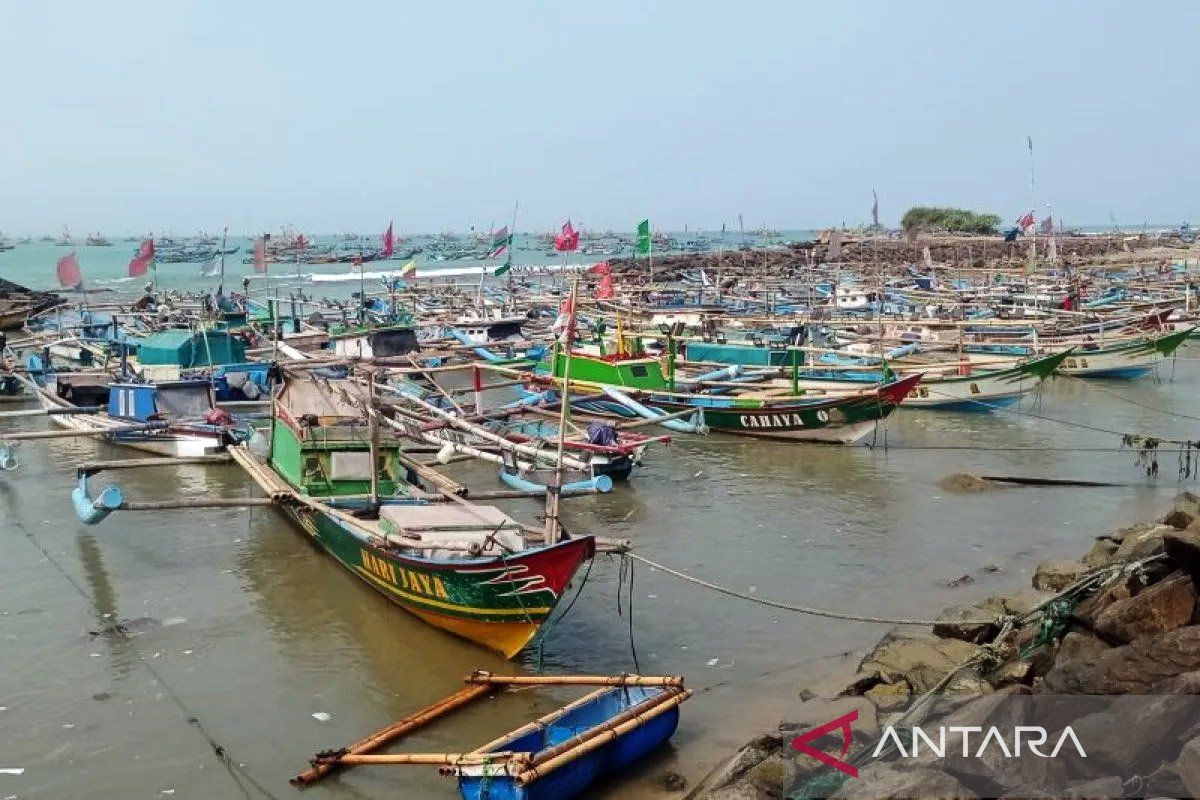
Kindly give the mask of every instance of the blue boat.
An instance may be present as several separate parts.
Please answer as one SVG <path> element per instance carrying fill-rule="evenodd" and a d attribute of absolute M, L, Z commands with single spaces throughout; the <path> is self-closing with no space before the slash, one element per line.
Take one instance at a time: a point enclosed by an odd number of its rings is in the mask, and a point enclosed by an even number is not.
<path fill-rule="evenodd" d="M 679 705 L 693 694 L 679 677 L 607 676 L 498 676 L 480 670 L 466 678 L 467 687 L 345 748 L 316 754 L 310 769 L 292 779 L 295 785 L 311 785 L 339 768 L 370 764 L 439 765 L 442 774 L 456 777 L 463 800 L 565 800 L 579 795 L 599 781 L 613 778 L 668 741 L 679 724 Z M 580 699 L 466 753 L 440 753 L 376 754 L 380 747 L 501 688 L 570 685 L 598 687 Z"/>
<path fill-rule="evenodd" d="M 466 800 L 559 800 L 577 796 L 599 780 L 616 775 L 666 742 L 675 731 L 680 717 L 677 699 L 686 697 L 690 691 L 666 687 L 623 686 L 605 688 L 507 735 L 473 753 L 482 757 L 490 753 L 531 753 L 531 761 L 510 760 L 500 764 L 481 763 L 460 765 L 455 768 L 461 796 Z M 623 725 L 614 721 L 637 713 L 637 709 L 645 709 L 640 716 L 646 720 L 621 733 L 613 733 Z M 564 756 L 602 738 L 604 743 L 569 760 Z M 660 706 L 663 711 L 651 717 L 650 713 Z"/>

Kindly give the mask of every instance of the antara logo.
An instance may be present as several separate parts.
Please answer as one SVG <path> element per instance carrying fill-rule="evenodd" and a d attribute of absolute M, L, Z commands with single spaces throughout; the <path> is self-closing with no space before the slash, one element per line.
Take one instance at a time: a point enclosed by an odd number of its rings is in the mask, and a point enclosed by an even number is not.
<path fill-rule="evenodd" d="M 1009 738 L 997 727 L 965 726 L 949 726 L 936 728 L 936 738 L 918 726 L 899 732 L 893 726 L 886 726 L 871 756 L 873 760 L 887 753 L 891 744 L 903 759 L 919 757 L 923 746 L 936 757 L 944 758 L 947 751 L 947 731 L 952 735 L 961 735 L 962 757 L 981 758 L 993 747 L 1007 758 L 1020 758 L 1024 749 L 1033 755 L 1044 758 L 1056 758 L 1065 747 L 1073 748 L 1080 758 L 1087 757 L 1081 742 L 1070 726 L 1063 729 L 1049 754 L 1039 749 L 1047 745 L 1050 735 L 1046 728 L 1039 726 L 1016 726 Z M 854 778 L 859 776 L 858 768 L 843 760 L 852 742 L 852 724 L 858 720 L 859 710 L 854 710 L 831 721 L 807 731 L 792 741 L 792 748 Z M 840 731 L 843 739 L 840 753 L 836 757 L 814 747 L 811 743 L 834 731 Z M 982 737 L 972 740 L 972 734 L 978 734 Z M 972 741 L 977 742 L 977 747 L 972 748 Z"/>
<path fill-rule="evenodd" d="M 912 727 L 911 748 L 906 750 L 903 737 L 893 727 L 887 726 L 872 755 L 873 758 L 880 756 L 889 743 L 895 746 L 900 755 L 907 758 L 918 757 L 922 742 L 937 758 L 945 757 L 947 732 L 961 735 L 963 757 L 981 758 L 993 744 L 1007 758 L 1018 758 L 1022 756 L 1022 744 L 1033 755 L 1044 758 L 1056 758 L 1068 740 L 1081 758 L 1087 757 L 1078 738 L 1069 725 L 1063 730 L 1049 755 L 1038 748 L 1045 746 L 1050 736 L 1046 728 L 1039 726 L 1015 726 L 1011 737 L 1012 745 L 1010 749 L 1008 740 L 998 727 L 992 726 L 985 729 L 979 726 L 957 726 L 939 727 L 936 741 L 919 726 Z M 983 734 L 975 751 L 971 750 L 971 734 Z"/>
<path fill-rule="evenodd" d="M 858 721 L 859 713 L 856 709 L 825 724 L 807 731 L 792 741 L 793 749 L 810 756 L 854 778 L 858 777 L 858 768 L 842 760 L 850 747 L 852 736 L 851 723 Z M 809 743 L 834 730 L 841 730 L 843 743 L 839 756 L 835 757 L 815 748 Z"/>

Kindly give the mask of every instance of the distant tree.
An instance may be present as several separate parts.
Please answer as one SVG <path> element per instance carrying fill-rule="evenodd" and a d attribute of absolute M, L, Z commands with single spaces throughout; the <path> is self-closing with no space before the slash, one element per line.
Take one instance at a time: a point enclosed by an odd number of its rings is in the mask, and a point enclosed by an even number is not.
<path fill-rule="evenodd" d="M 902 217 L 901 224 L 904 230 L 910 232 L 923 230 L 985 234 L 995 234 L 1002 220 L 998 215 L 978 213 L 963 209 L 944 207 L 916 206 L 909 209 Z"/>

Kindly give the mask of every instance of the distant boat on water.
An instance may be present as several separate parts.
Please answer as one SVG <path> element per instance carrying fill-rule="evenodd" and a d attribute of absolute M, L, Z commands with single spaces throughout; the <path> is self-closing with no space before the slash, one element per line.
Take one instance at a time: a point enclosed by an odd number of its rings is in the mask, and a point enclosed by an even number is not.
<path fill-rule="evenodd" d="M 74 246 L 75 242 L 70 235 L 68 228 L 64 225 L 62 234 L 58 238 L 54 240 L 55 246 Z"/>
<path fill-rule="evenodd" d="M 112 242 L 107 239 L 101 233 L 97 232 L 86 237 L 85 241 L 85 245 L 90 246 L 101 246 L 105 247 L 112 246 Z"/>

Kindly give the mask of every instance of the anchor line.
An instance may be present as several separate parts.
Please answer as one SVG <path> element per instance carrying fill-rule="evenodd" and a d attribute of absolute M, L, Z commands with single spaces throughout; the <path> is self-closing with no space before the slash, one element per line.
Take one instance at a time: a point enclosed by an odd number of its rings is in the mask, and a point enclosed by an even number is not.
<path fill-rule="evenodd" d="M 243 781 L 268 800 L 280 799 L 254 778 L 230 753 L 227 748 L 220 744 L 191 711 L 169 682 L 139 653 L 138 662 L 166 691 L 187 723 L 196 729 L 205 740 L 215 755 L 226 769 L 244 797 L 250 800 L 253 796 L 246 788 Z M 87 592 L 63 566 L 19 520 L 15 520 L 11 523 L 19 529 L 30 542 L 55 569 L 72 587 L 86 603 L 95 606 L 95 601 Z"/>

